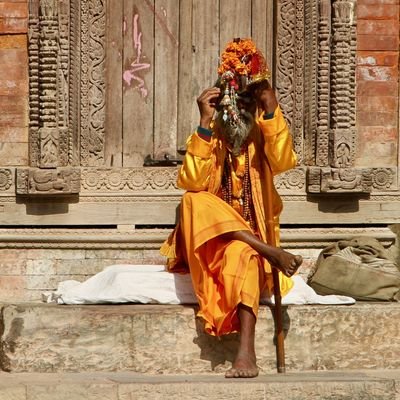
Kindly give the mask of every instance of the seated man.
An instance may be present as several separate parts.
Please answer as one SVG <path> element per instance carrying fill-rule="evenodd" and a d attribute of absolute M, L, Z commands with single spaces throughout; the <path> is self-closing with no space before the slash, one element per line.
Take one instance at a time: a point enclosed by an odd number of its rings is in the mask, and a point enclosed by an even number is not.
<path fill-rule="evenodd" d="M 279 269 L 281 292 L 284 296 L 293 285 L 291 278 L 301 264 L 302 259 L 267 243 L 266 208 L 267 190 L 272 190 L 274 230 L 278 232 L 278 217 L 282 207 L 280 198 L 274 187 L 267 187 L 266 182 L 272 182 L 271 175 L 285 171 L 296 166 L 296 159 L 289 130 L 268 80 L 269 73 L 263 57 L 250 39 L 236 39 L 228 45 L 223 55 L 216 86 L 205 90 L 197 99 L 200 115 L 200 125 L 187 141 L 187 150 L 178 178 L 178 186 L 186 191 L 182 199 L 179 224 L 160 250 L 168 259 L 168 269 L 172 272 L 190 272 L 194 288 L 200 307 L 198 315 L 204 319 L 206 332 L 212 335 L 223 335 L 240 331 L 239 350 L 231 368 L 226 373 L 225 377 L 254 377 L 258 375 L 255 350 L 255 327 L 261 293 L 273 294 L 272 265 Z"/>

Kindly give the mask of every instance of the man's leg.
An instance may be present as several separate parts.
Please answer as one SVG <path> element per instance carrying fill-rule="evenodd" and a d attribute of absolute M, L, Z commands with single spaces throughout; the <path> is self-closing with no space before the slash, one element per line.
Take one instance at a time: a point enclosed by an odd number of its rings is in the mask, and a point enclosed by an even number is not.
<path fill-rule="evenodd" d="M 277 268 L 285 275 L 291 277 L 297 270 L 303 261 L 301 255 L 294 255 L 278 247 L 271 246 L 261 240 L 250 231 L 243 230 L 241 231 L 235 231 L 226 233 L 220 236 L 226 240 L 239 240 L 246 243 L 259 253 L 261 256 L 269 261 L 271 265 Z"/>
<path fill-rule="evenodd" d="M 251 308 L 242 304 L 238 304 L 238 314 L 241 326 L 240 333 L 240 340 L 238 352 L 232 366 L 232 368 L 227 371 L 225 375 L 226 378 L 252 378 L 258 376 L 258 368 L 256 364 L 255 343 L 255 332 L 256 318 Z"/>
<path fill-rule="evenodd" d="M 258 368 L 256 364 L 255 343 L 255 333 L 256 317 L 253 312 L 252 308 L 240 303 L 237 309 L 240 325 L 240 340 L 238 352 L 231 368 L 225 374 L 225 378 L 250 378 L 258 376 Z M 272 265 L 278 268 L 287 276 L 292 276 L 297 270 L 302 262 L 301 256 L 296 256 L 279 248 L 271 246 L 259 239 L 249 231 L 244 230 L 225 233 L 221 237 L 226 240 L 238 240 L 247 244 L 259 253 L 262 257 L 267 259 Z M 263 270 L 259 267 L 259 282 L 263 282 Z"/>

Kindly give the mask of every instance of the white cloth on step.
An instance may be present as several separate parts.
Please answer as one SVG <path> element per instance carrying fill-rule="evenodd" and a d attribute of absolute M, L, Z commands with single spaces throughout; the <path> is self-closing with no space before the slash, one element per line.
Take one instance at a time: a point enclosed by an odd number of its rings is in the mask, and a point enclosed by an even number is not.
<path fill-rule="evenodd" d="M 193 290 L 190 275 L 173 274 L 165 271 L 164 265 L 112 265 L 83 282 L 70 280 L 61 282 L 56 292 L 42 293 L 42 299 L 46 302 L 56 302 L 60 304 L 89 304 L 122 303 L 165 304 L 196 304 L 197 300 Z M 306 283 L 300 275 L 293 276 L 294 286 L 290 292 L 282 298 L 282 305 L 297 304 L 354 304 L 355 300 L 351 297 L 331 295 L 327 296 L 320 296 L 310 287 Z M 274 303 L 274 298 L 261 298 L 261 303 L 266 304 Z"/>

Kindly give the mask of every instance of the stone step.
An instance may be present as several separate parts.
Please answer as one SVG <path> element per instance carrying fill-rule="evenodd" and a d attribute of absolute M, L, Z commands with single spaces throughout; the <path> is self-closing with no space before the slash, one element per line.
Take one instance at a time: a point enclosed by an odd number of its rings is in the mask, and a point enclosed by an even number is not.
<path fill-rule="evenodd" d="M 0 370 L 15 372 L 74 372 L 129 371 L 145 374 L 192 374 L 224 371 L 230 364 L 236 352 L 238 341 L 237 334 L 219 338 L 204 335 L 201 321 L 195 318 L 196 307 L 177 305 L 60 305 L 40 303 L 1 304 L 0 337 Z M 400 303 L 358 303 L 352 306 L 304 305 L 284 307 L 287 333 L 285 343 L 287 372 L 320 370 L 385 369 L 400 369 Z M 273 343 L 273 320 L 270 308 L 262 306 L 260 310 L 256 335 L 258 365 L 266 372 L 274 372 L 276 368 L 275 349 Z"/>
<path fill-rule="evenodd" d="M 220 375 L 142 375 L 129 372 L 103 373 L 20 373 L 16 374 L 0 373 L 0 400 L 128 400 L 163 400 L 167 399 L 192 400 L 208 399 L 213 400 L 278 400 L 282 399 L 293 400 L 312 399 L 353 400 L 400 400 L 400 370 L 370 371 L 358 370 L 345 372 L 331 371 L 262 375 L 253 379 L 229 380 Z"/>

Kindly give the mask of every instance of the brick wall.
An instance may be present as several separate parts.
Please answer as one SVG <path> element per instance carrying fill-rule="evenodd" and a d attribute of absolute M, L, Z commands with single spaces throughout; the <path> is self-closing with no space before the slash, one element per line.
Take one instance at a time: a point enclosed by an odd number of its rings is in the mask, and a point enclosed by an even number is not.
<path fill-rule="evenodd" d="M 361 166 L 397 166 L 398 154 L 399 112 L 399 0 L 357 0 L 357 45 L 358 43 L 356 72 L 357 82 L 357 130 L 359 137 L 359 144 L 357 164 Z"/>
<path fill-rule="evenodd" d="M 159 253 L 159 249 L 68 249 L 62 248 L 48 249 L 32 248 L 28 249 L 6 248 L 0 248 L 0 302 L 41 301 L 42 293 L 55 290 L 60 282 L 68 280 L 85 281 L 91 276 L 101 271 L 107 266 L 119 264 L 164 264 L 164 259 Z"/>
<path fill-rule="evenodd" d="M 27 42 L 27 25 L 28 9 L 27 0 L 10 0 L 0 2 L 0 124 L 0 166 L 22 166 L 28 164 L 28 67 Z"/>

